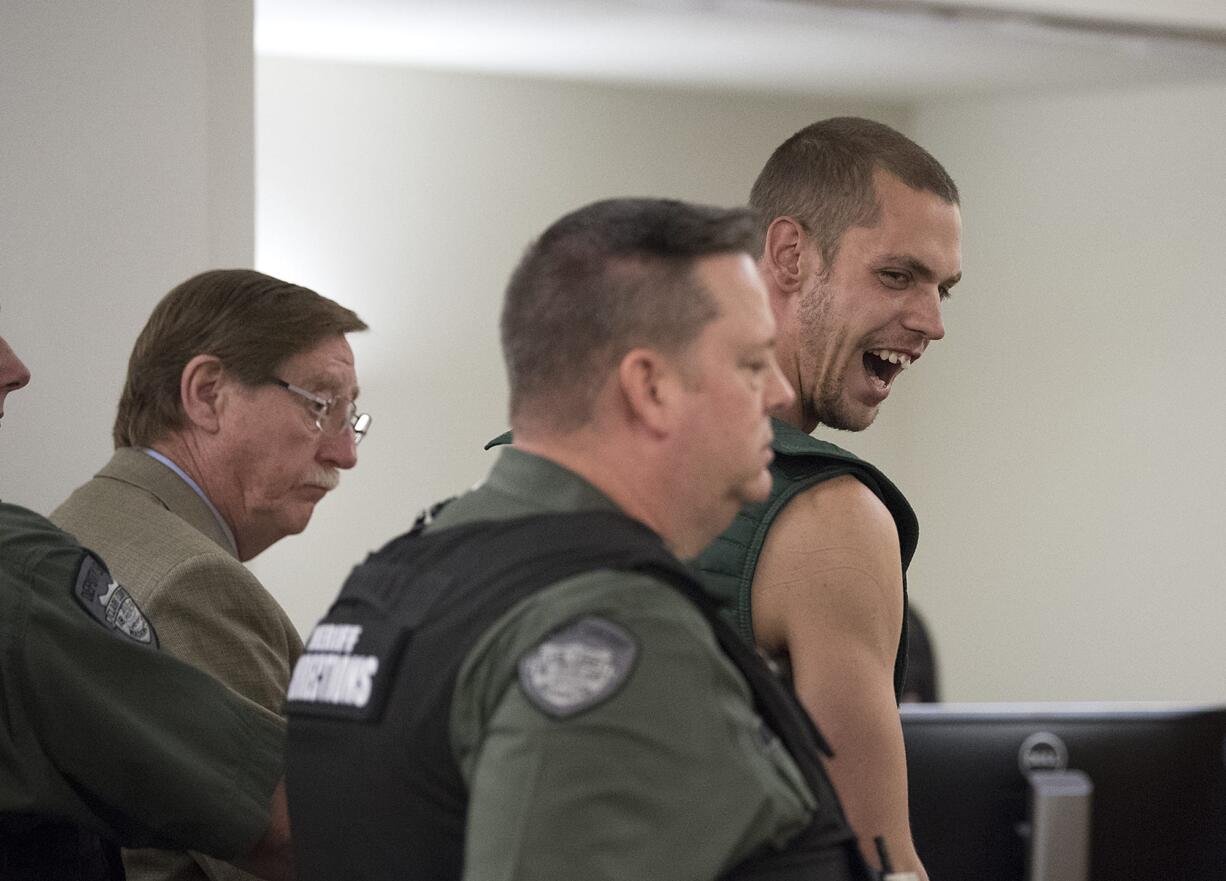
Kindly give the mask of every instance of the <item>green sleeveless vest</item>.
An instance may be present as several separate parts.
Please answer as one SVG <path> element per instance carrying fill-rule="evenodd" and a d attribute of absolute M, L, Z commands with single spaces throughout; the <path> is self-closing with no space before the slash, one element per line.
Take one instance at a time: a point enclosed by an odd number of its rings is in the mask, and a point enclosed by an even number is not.
<path fill-rule="evenodd" d="M 818 440 L 779 419 L 772 419 L 775 458 L 771 466 L 772 487 L 768 500 L 745 507 L 739 512 L 733 522 L 693 563 L 702 571 L 704 586 L 742 637 L 753 644 L 751 585 L 759 556 L 772 522 L 785 505 L 801 492 L 823 481 L 847 474 L 855 476 L 878 496 L 894 518 L 899 534 L 903 573 L 904 615 L 894 673 L 895 698 L 901 697 L 905 673 L 907 640 L 906 607 L 906 571 L 918 543 L 918 522 L 913 510 L 901 492 L 875 467 L 833 444 Z M 505 432 L 486 444 L 485 450 L 512 442 L 511 432 Z"/>
<path fill-rule="evenodd" d="M 866 485 L 887 507 L 894 519 L 899 535 L 903 574 L 904 619 L 894 671 L 895 697 L 901 697 L 906 660 L 906 570 L 913 556 L 918 540 L 918 522 L 913 510 L 901 492 L 875 467 L 833 444 L 813 438 L 799 429 L 776 419 L 773 423 L 775 459 L 771 466 L 772 488 L 767 500 L 742 508 L 731 525 L 694 561 L 703 573 L 703 580 L 708 592 L 716 599 L 727 618 L 745 639 L 753 641 L 751 589 L 756 566 L 769 529 L 780 511 L 798 494 L 819 483 L 843 475 L 852 475 Z"/>

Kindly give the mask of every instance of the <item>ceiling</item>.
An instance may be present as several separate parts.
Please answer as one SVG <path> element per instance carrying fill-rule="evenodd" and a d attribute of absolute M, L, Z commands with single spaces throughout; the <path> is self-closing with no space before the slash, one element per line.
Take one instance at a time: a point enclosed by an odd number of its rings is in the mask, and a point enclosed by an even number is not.
<path fill-rule="evenodd" d="M 999 0 L 985 6 L 892 0 L 585 0 L 256 0 L 256 49 L 262 55 L 319 58 L 478 72 L 797 94 L 843 95 L 892 99 L 1226 79 L 1226 26 L 1116 19 L 1110 23 L 1001 7 Z"/>

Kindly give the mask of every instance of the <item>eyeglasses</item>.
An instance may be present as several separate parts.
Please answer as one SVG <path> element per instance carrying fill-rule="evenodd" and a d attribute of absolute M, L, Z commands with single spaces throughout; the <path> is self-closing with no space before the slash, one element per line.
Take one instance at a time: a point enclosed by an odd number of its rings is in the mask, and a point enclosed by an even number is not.
<path fill-rule="evenodd" d="M 332 436 L 339 435 L 347 427 L 352 428 L 355 446 L 360 444 L 369 429 L 372 420 L 369 414 L 358 413 L 355 402 L 347 398 L 326 399 L 274 376 L 270 381 L 309 402 L 315 426 L 321 433 Z"/>

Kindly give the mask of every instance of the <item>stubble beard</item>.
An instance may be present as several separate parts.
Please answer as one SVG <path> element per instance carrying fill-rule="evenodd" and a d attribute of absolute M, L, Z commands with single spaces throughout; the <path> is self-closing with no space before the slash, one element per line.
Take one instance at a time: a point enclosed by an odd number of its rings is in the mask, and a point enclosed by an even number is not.
<path fill-rule="evenodd" d="M 808 375 L 812 377 L 813 384 L 806 396 L 803 407 L 806 424 L 815 421 L 820 425 L 839 430 L 862 431 L 871 425 L 877 414 L 879 407 L 866 408 L 847 401 L 845 395 L 846 371 L 857 369 L 859 365 L 832 364 L 823 373 L 822 366 L 825 361 L 825 350 L 830 334 L 834 291 L 826 278 L 818 277 L 812 288 L 803 295 L 796 311 L 805 358 L 809 363 Z"/>

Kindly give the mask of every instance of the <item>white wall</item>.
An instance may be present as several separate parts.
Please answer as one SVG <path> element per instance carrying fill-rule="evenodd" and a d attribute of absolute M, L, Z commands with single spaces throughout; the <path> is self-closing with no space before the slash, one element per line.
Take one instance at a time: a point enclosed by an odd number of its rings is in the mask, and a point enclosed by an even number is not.
<path fill-rule="evenodd" d="M 912 133 L 946 163 L 964 189 L 966 279 L 947 310 L 948 337 L 907 374 L 871 432 L 835 439 L 870 456 L 894 476 L 921 512 L 922 541 L 912 572 L 913 595 L 935 629 L 950 698 L 1226 698 L 1226 566 L 1220 553 L 1226 422 L 1214 393 L 1211 354 L 1225 317 L 1216 264 L 1226 220 L 1226 86 L 924 104 L 914 108 L 601 87 L 268 60 L 259 63 L 259 264 L 355 306 L 375 328 L 356 342 L 365 400 L 377 420 L 359 467 L 321 507 L 310 532 L 270 549 L 254 566 L 304 628 L 321 612 L 353 561 L 406 526 L 419 507 L 478 478 L 489 462 L 479 443 L 504 425 L 504 385 L 494 325 L 501 288 L 524 243 L 560 213 L 590 199 L 627 192 L 737 203 L 770 149 L 799 125 L 838 111 L 875 115 Z M 155 302 L 170 286 L 204 267 L 252 263 L 251 0 L 9 1 L 0 7 L 0 328 L 35 371 L 31 388 L 10 398 L 0 438 L 0 497 L 47 511 L 106 460 L 114 407 L 131 343 Z"/>
<path fill-rule="evenodd" d="M 251 565 L 303 629 L 320 617 L 354 562 L 409 526 L 418 508 L 465 488 L 483 476 L 492 459 L 481 445 L 506 427 L 505 382 L 498 344 L 497 319 L 504 283 L 527 242 L 563 213 L 597 198 L 622 195 L 668 196 L 720 204 L 744 203 L 752 179 L 778 142 L 807 123 L 833 113 L 858 112 L 905 126 L 908 117 L 899 107 L 587 85 L 264 58 L 258 62 L 257 268 L 304 283 L 356 309 L 373 329 L 353 338 L 364 405 L 375 417 L 358 466 L 319 507 L 305 535 L 281 541 Z"/>
<path fill-rule="evenodd" d="M 251 0 L 6 0 L 0 9 L 0 332 L 26 361 L 34 376 L 30 388 L 9 398 L 0 439 L 0 497 L 47 512 L 100 466 L 111 454 L 110 427 L 132 343 L 154 304 L 170 287 L 197 271 L 217 265 L 250 265 L 253 259 L 253 78 Z"/>
<path fill-rule="evenodd" d="M 1226 85 L 1206 87 L 924 105 L 917 110 L 915 132 L 947 165 L 964 192 L 965 279 L 947 310 L 948 337 L 926 355 L 902 404 L 909 448 L 903 477 L 922 516 L 921 554 L 913 570 L 914 595 L 930 615 L 952 699 L 1226 699 L 1226 558 L 1221 552 L 1226 492 L 1226 414 L 1216 388 L 1215 354 L 1226 328 L 1221 266 L 1226 220 Z"/>
<path fill-rule="evenodd" d="M 417 509 L 480 478 L 490 461 L 479 445 L 505 422 L 504 380 L 497 350 L 496 318 L 501 288 L 525 242 L 558 215 L 590 199 L 628 192 L 737 203 L 768 153 L 788 132 L 835 111 L 874 114 L 909 131 L 945 162 L 964 189 L 966 279 L 946 310 L 949 333 L 901 383 L 872 431 L 832 439 L 869 456 L 896 479 L 920 512 L 922 539 L 911 577 L 912 594 L 936 633 L 948 697 L 955 699 L 1226 699 L 1225 578 L 1212 538 L 1222 520 L 1213 508 L 1226 480 L 1225 424 L 1204 387 L 1213 380 L 1203 365 L 1223 316 L 1213 270 L 1226 211 L 1226 176 L 1221 155 L 1224 87 L 923 104 L 916 108 L 854 106 L 436 74 L 400 69 L 266 59 L 259 62 L 258 257 L 260 268 L 302 281 L 359 309 L 374 329 L 356 344 L 364 401 L 377 418 L 359 466 L 320 507 L 310 530 L 269 550 L 252 565 L 304 629 L 321 613 L 353 561 L 407 526 Z"/>

